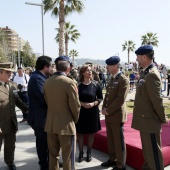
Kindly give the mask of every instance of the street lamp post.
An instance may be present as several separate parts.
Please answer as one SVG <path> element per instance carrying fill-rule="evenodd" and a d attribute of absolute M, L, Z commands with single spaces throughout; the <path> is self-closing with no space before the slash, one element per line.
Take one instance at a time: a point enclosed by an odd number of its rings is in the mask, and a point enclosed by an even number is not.
<path fill-rule="evenodd" d="M 44 11 L 43 13 L 44 4 L 39 4 L 35 3 L 25 2 L 25 4 L 30 5 L 41 6 L 41 10 L 42 24 L 42 44 L 43 56 L 44 54 L 44 26 L 43 15 Z"/>
<path fill-rule="evenodd" d="M 20 67 L 20 47 L 21 43 L 20 45 L 20 39 L 17 33 L 18 48 L 18 67 Z"/>

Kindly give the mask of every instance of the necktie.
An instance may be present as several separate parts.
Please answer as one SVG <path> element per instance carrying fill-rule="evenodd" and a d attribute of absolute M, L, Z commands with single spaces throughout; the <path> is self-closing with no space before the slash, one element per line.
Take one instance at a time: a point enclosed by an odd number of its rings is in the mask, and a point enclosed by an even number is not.
<path fill-rule="evenodd" d="M 9 91 L 9 86 L 6 82 L 4 85 L 7 90 Z"/>

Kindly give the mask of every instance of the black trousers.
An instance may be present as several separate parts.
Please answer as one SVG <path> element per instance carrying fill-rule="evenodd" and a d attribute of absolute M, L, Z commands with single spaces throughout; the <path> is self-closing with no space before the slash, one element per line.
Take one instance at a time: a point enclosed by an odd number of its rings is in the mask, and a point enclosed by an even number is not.
<path fill-rule="evenodd" d="M 19 92 L 18 94 L 21 100 L 27 105 L 29 105 L 29 101 L 27 92 Z M 27 119 L 27 113 L 23 112 L 22 111 L 23 115 L 23 119 Z"/>
<path fill-rule="evenodd" d="M 47 134 L 48 133 L 44 132 L 44 128 L 38 127 L 36 128 L 34 128 L 34 132 L 36 133 L 34 133 L 36 137 L 36 145 L 37 153 L 39 160 L 39 164 L 41 168 L 41 170 L 47 170 L 49 165 L 49 154 L 47 140 Z"/>
<path fill-rule="evenodd" d="M 170 84 L 168 84 L 167 91 L 167 95 L 169 95 L 170 88 Z"/>

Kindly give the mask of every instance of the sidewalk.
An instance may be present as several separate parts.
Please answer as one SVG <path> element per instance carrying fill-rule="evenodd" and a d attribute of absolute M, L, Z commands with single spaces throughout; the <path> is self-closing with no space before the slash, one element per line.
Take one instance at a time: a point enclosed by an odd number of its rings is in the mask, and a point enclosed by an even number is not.
<path fill-rule="evenodd" d="M 17 170 L 39 170 L 38 162 L 35 145 L 35 137 L 33 131 L 30 127 L 26 122 L 22 123 L 18 123 L 19 130 L 17 134 L 16 148 L 15 153 L 15 163 L 17 167 Z M 93 149 L 92 152 L 92 161 L 88 163 L 85 161 L 84 161 L 81 163 L 77 163 L 78 153 L 78 149 L 77 147 L 76 156 L 76 165 L 77 169 L 90 170 L 100 170 L 104 169 L 99 165 L 103 162 L 107 160 L 108 160 L 108 155 L 99 151 Z M 3 159 L 3 149 L 2 147 L 2 152 L 0 152 L 0 170 L 8 170 L 8 169 Z M 17 108 L 16 111 L 18 119 L 18 122 L 21 120 L 22 120 L 22 115 L 21 111 Z M 132 99 L 134 99 L 134 92 L 130 93 L 129 92 L 127 100 Z M 127 165 L 127 170 L 134 170 L 134 169 L 128 166 Z M 166 170 L 170 170 L 170 166 L 169 166 L 164 169 Z M 113 169 L 111 168 L 105 168 L 106 169 L 109 170 Z M 84 147 L 84 152 L 86 151 L 86 147 Z"/>

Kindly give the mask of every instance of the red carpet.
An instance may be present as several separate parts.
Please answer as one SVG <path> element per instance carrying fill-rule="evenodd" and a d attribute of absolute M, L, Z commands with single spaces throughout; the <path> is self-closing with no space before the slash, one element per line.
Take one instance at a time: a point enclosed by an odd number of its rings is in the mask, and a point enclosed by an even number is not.
<path fill-rule="evenodd" d="M 124 126 L 124 131 L 126 144 L 127 150 L 127 162 L 126 160 L 127 165 L 128 165 L 138 170 L 141 170 L 141 167 L 144 161 L 141 144 L 139 132 L 131 128 L 132 116 L 132 114 L 128 114 L 128 119 Z M 161 136 L 162 140 L 162 150 L 164 161 L 164 166 L 166 166 L 170 164 L 170 122 L 169 124 L 163 125 L 162 130 Z M 106 131 L 105 122 L 106 121 L 102 120 L 101 121 L 102 130 L 95 134 L 95 137 L 93 147 L 94 148 L 105 153 L 108 153 L 107 146 Z"/>

